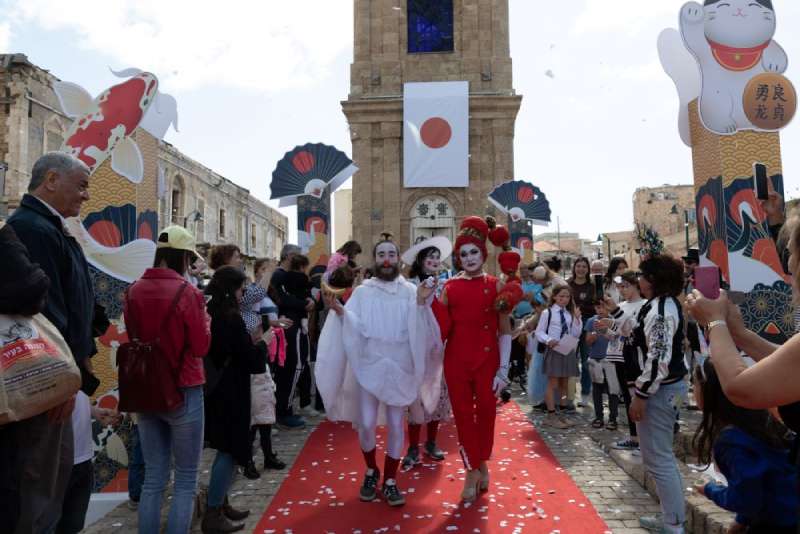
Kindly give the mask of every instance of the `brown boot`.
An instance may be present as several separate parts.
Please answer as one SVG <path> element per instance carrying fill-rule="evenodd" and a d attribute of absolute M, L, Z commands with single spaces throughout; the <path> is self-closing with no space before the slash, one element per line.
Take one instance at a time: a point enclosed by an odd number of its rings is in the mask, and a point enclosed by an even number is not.
<path fill-rule="evenodd" d="M 251 515 L 249 510 L 245 510 L 241 511 L 236 509 L 232 507 L 229 503 L 228 497 L 226 496 L 222 507 L 223 513 L 227 518 L 233 521 L 242 521 Z"/>
<path fill-rule="evenodd" d="M 208 507 L 202 521 L 201 529 L 204 534 L 225 534 L 239 531 L 244 528 L 244 523 L 232 523 L 223 513 L 222 507 Z"/>

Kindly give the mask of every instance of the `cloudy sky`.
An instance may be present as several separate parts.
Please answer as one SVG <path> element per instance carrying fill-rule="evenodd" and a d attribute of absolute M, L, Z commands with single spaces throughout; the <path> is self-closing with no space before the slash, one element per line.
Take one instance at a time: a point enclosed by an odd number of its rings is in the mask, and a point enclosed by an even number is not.
<path fill-rule="evenodd" d="M 247 188 L 262 200 L 268 199 L 271 170 L 286 151 L 308 141 L 329 143 L 351 153 L 348 130 L 339 102 L 347 98 L 352 50 L 352 0 L 301 0 L 283 1 L 229 0 L 223 3 L 206 0 L 84 0 L 68 4 L 54 0 L 0 0 L 0 52 L 21 52 L 62 79 L 79 83 L 95 94 L 118 81 L 108 70 L 135 66 L 158 74 L 164 90 L 179 99 L 179 132 L 170 132 L 166 138 L 183 152 Z M 511 47 L 516 91 L 525 97 L 516 127 L 515 176 L 542 186 L 564 231 L 572 231 L 593 239 L 601 232 L 632 228 L 632 194 L 637 187 L 692 182 L 691 155 L 677 134 L 677 95 L 670 79 L 661 71 L 656 48 L 657 35 L 665 27 L 676 27 L 682 0 L 649 0 L 642 2 L 587 0 L 548 2 L 541 0 L 511 0 Z M 777 39 L 790 57 L 789 78 L 793 77 L 792 58 L 800 58 L 800 34 L 789 29 L 800 25 L 800 2 L 775 0 L 778 20 Z M 783 133 L 784 172 L 790 197 L 800 196 L 795 172 L 800 164 L 800 151 L 791 149 L 800 141 L 800 127 L 794 124 Z"/>

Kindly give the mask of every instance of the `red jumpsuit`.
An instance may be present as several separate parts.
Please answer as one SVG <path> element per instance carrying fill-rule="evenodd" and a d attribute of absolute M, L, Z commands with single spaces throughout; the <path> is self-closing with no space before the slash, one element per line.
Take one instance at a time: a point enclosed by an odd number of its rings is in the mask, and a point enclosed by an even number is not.
<path fill-rule="evenodd" d="M 494 276 L 485 275 L 474 279 L 459 278 L 448 281 L 446 287 L 447 305 L 435 298 L 432 306 L 446 344 L 444 363 L 444 372 L 458 433 L 462 458 L 468 470 L 477 469 L 482 462 L 490 458 L 493 445 L 496 404 L 496 398 L 492 388 L 495 375 L 499 367 L 499 351 L 498 342 L 499 316 L 494 307 L 498 280 Z"/>

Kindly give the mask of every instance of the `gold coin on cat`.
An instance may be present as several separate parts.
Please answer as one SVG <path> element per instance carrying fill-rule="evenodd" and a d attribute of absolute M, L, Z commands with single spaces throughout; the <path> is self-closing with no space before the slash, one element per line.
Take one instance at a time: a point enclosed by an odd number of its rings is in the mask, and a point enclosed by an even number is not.
<path fill-rule="evenodd" d="M 746 116 L 755 127 L 764 130 L 774 131 L 784 128 L 793 118 L 797 109 L 797 94 L 792 83 L 788 78 L 776 73 L 762 73 L 752 78 L 748 83 L 743 93 L 743 105 Z"/>

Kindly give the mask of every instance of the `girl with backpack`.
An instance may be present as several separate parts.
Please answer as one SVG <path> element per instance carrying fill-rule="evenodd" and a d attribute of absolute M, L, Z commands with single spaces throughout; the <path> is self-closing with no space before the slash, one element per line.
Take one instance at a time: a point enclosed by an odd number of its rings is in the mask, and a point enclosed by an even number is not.
<path fill-rule="evenodd" d="M 549 411 L 544 424 L 556 428 L 565 429 L 571 426 L 564 416 L 565 407 L 560 404 L 567 392 L 569 377 L 579 377 L 577 349 L 578 341 L 582 332 L 582 323 L 581 316 L 569 287 L 565 285 L 553 288 L 548 309 L 543 311 L 536 330 L 536 337 L 544 356 L 543 372 L 548 378 L 545 400 Z M 563 398 L 559 400 L 560 414 L 556 416 L 554 392 L 557 388 Z"/>

